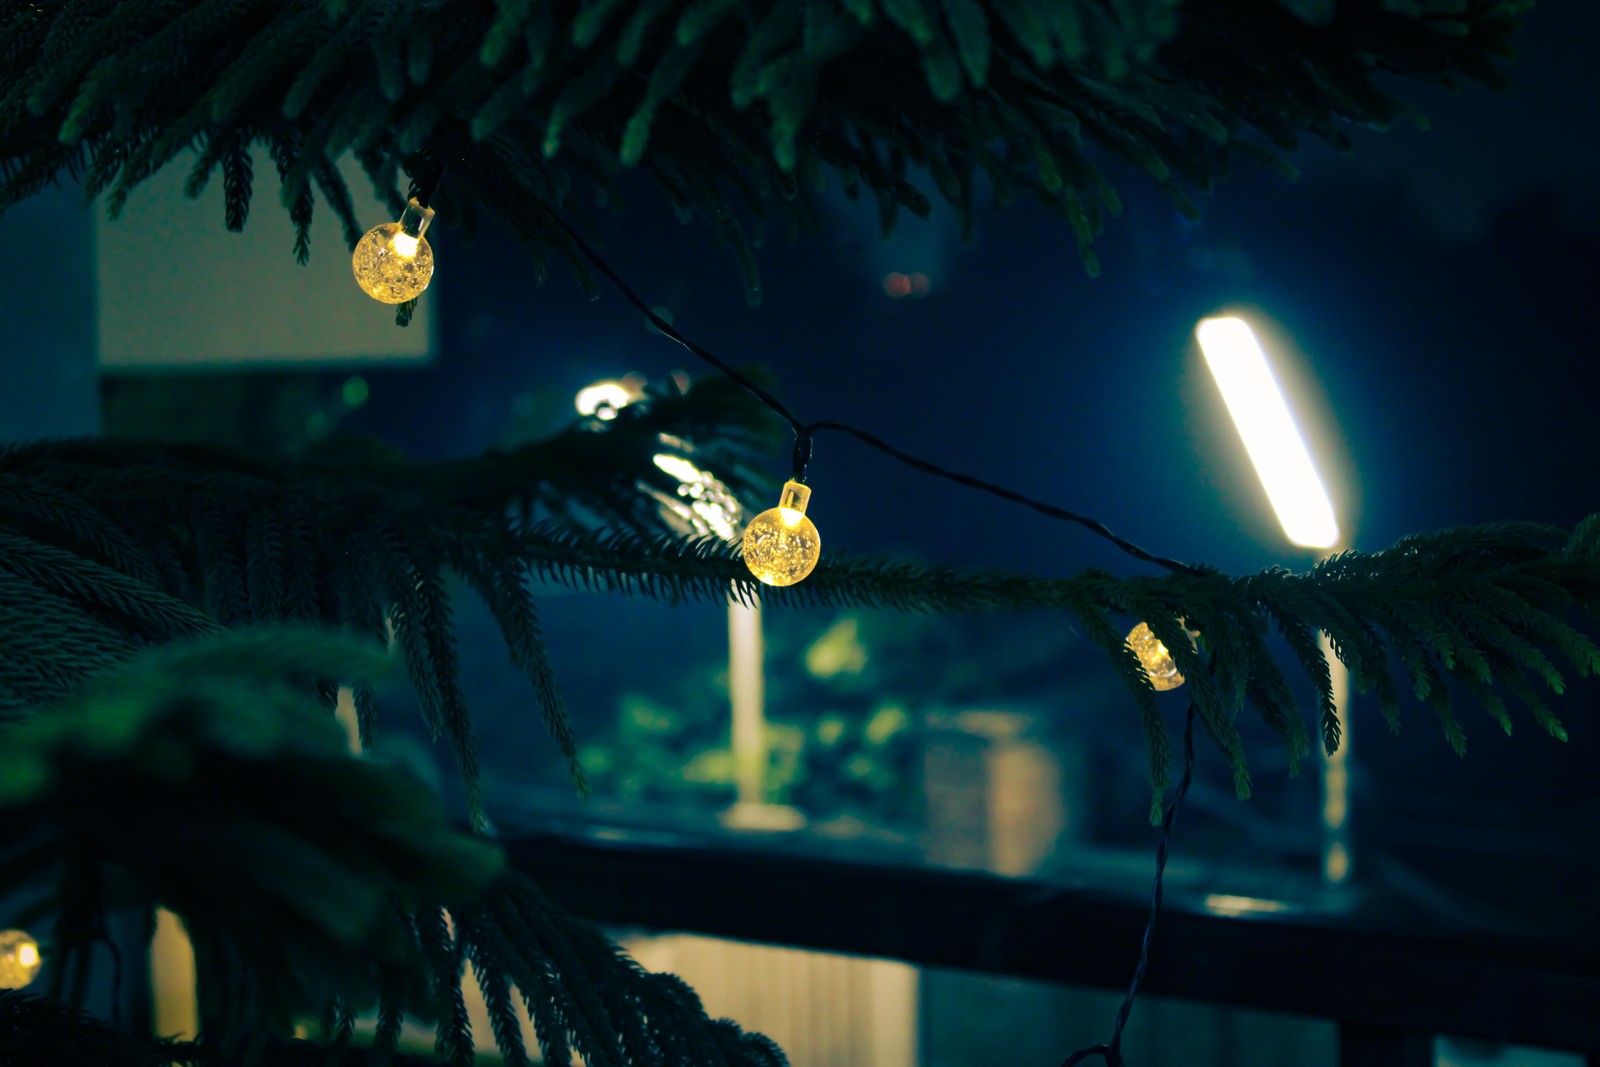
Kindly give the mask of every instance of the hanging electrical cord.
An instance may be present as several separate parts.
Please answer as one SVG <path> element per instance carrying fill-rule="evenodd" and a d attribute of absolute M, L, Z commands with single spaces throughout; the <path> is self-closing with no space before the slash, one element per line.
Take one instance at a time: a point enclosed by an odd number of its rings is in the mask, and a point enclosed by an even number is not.
<path fill-rule="evenodd" d="M 1164 888 L 1164 873 L 1169 853 L 1171 837 L 1178 812 L 1192 782 L 1194 758 L 1194 724 L 1196 716 L 1196 703 L 1191 699 L 1187 708 L 1183 738 L 1184 764 L 1178 788 L 1164 813 L 1149 908 L 1149 914 L 1142 939 L 1139 959 L 1126 994 L 1116 1016 L 1110 1042 L 1075 1051 L 1063 1061 L 1062 1067 L 1073 1067 L 1096 1055 L 1101 1056 L 1109 1067 L 1126 1067 L 1121 1052 L 1122 1038 L 1133 1004 L 1147 972 L 1151 949 L 1162 905 Z"/>
<path fill-rule="evenodd" d="M 778 397 L 705 348 L 688 338 L 662 317 L 592 248 L 580 233 L 551 208 L 540 203 L 550 220 L 567 235 L 579 252 L 635 306 L 657 330 L 740 385 L 790 426 L 794 433 L 793 480 L 802 486 L 812 456 L 814 435 L 822 430 L 843 433 L 914 469 L 1030 508 L 1048 517 L 1074 523 L 1107 540 L 1132 557 L 1181 573 L 1203 573 L 1199 567 L 1151 553 L 1117 534 L 1098 521 L 986 481 L 942 467 L 894 447 L 867 431 L 831 419 L 805 424 Z M 1184 764 L 1178 788 L 1164 812 L 1147 921 L 1141 942 L 1140 957 L 1116 1017 L 1110 1042 L 1071 1053 L 1061 1067 L 1073 1067 L 1099 1054 L 1110 1067 L 1126 1067 L 1121 1052 L 1122 1037 L 1134 1002 L 1145 977 L 1163 900 L 1164 877 L 1175 820 L 1193 779 L 1195 700 L 1187 705 L 1183 738 Z M 410 194 L 426 206 L 436 192 L 445 169 L 442 161 L 432 165 L 426 182 L 413 181 Z"/>
<path fill-rule="evenodd" d="M 873 434 L 841 422 L 826 420 L 806 424 L 796 416 L 775 395 L 682 333 L 659 315 L 589 244 L 578 231 L 547 205 L 541 205 L 552 222 L 566 234 L 580 253 L 636 307 L 657 330 L 743 387 L 790 426 L 794 433 L 793 481 L 804 484 L 816 432 L 829 431 L 843 433 L 916 470 L 1023 505 L 1054 519 L 1074 523 L 1107 540 L 1132 557 L 1180 573 L 1202 573 L 1199 567 L 1149 552 L 1115 533 L 1098 521 L 967 474 L 952 471 L 891 446 Z"/>
<path fill-rule="evenodd" d="M 812 453 L 814 435 L 820 431 L 841 432 L 919 471 L 1020 504 L 1049 517 L 1078 524 L 1115 545 L 1130 556 L 1181 573 L 1200 573 L 1198 567 L 1154 554 L 1121 537 L 1100 522 L 969 475 L 954 472 L 896 448 L 867 431 L 833 420 L 803 424 L 777 397 L 686 336 L 654 311 L 564 219 L 546 207 L 546 213 L 602 275 L 612 282 L 629 302 L 639 309 L 657 330 L 735 381 L 791 426 L 796 436 L 793 457 L 793 480 L 803 484 Z M 1187 706 L 1183 738 L 1184 764 L 1178 788 L 1164 813 L 1147 920 L 1141 943 L 1140 958 L 1116 1017 L 1110 1042 L 1073 1052 L 1061 1067 L 1073 1067 L 1098 1054 L 1111 1067 L 1126 1067 L 1121 1052 L 1122 1037 L 1136 997 L 1146 974 L 1163 901 L 1165 872 L 1175 820 L 1193 779 L 1195 703 L 1192 699 Z"/>

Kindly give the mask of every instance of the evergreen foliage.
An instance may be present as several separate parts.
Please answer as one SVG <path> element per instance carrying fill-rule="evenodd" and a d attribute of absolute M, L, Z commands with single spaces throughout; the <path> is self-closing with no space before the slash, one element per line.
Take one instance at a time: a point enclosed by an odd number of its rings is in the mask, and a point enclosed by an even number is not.
<path fill-rule="evenodd" d="M 470 788 L 476 766 L 469 713 L 462 700 L 446 581 L 454 571 L 490 603 L 516 661 L 531 677 L 554 739 L 570 757 L 573 744 L 537 628 L 533 580 L 680 601 L 759 591 L 725 543 L 657 536 L 651 515 L 627 507 L 667 429 L 704 428 L 725 396 L 664 398 L 602 429 L 579 428 L 510 453 L 439 466 L 367 454 L 270 465 L 211 450 L 110 441 L 28 444 L 0 453 L 0 631 L 11 653 L 0 661 L 0 709 L 16 723 L 4 732 L 2 889 L 58 871 L 51 908 L 67 954 L 91 952 L 103 907 L 171 901 L 197 936 L 212 1053 L 295 1063 L 295 1048 L 270 1042 L 291 1013 L 326 1005 L 338 1036 L 351 1012 L 378 1000 L 381 1023 L 372 1062 L 384 1062 L 405 1012 L 436 1019 L 443 1061 L 471 1062 L 458 977 L 469 958 L 481 978 L 500 1045 L 518 1062 L 513 987 L 532 1013 L 549 1063 L 574 1051 L 591 1063 L 783 1062 L 767 1042 L 706 1019 L 692 993 L 671 977 L 643 973 L 594 931 L 553 908 L 521 874 L 495 871 L 485 845 L 443 830 L 436 810 L 384 768 L 345 757 L 324 718 L 334 683 L 355 685 L 365 734 L 373 732 L 373 653 L 321 632 L 253 630 L 261 624 L 331 624 L 376 645 L 388 628 L 433 729 L 452 745 Z M 1453 747 L 1465 746 L 1450 690 L 1463 688 L 1509 731 L 1508 696 L 1557 738 L 1566 736 L 1539 690 L 1562 691 L 1561 660 L 1582 676 L 1600 665 L 1600 652 L 1575 622 L 1600 608 L 1600 516 L 1569 532 L 1529 523 L 1474 527 L 1406 539 L 1384 553 L 1343 553 L 1302 574 L 1278 569 L 1237 578 L 1201 568 L 1149 578 L 1091 572 L 1060 580 L 830 555 L 805 584 L 761 592 L 767 603 L 949 612 L 1061 611 L 1127 681 L 1148 739 L 1157 802 L 1168 778 L 1168 743 L 1153 691 L 1123 638 L 1131 620 L 1147 620 L 1189 679 L 1202 723 L 1233 766 L 1240 796 L 1250 787 L 1235 717 L 1249 703 L 1299 759 L 1310 747 L 1304 723 L 1268 638 L 1275 629 L 1320 693 L 1320 735 L 1330 750 L 1339 740 L 1318 629 L 1397 728 L 1403 688 L 1434 708 Z M 566 476 L 593 490 L 583 501 L 594 525 L 522 514 L 517 501 L 538 498 Z M 242 833 L 242 850 L 218 847 L 217 833 Z"/>
<path fill-rule="evenodd" d="M 1099 571 L 1061 580 L 829 555 L 806 583 L 779 591 L 757 586 L 725 542 L 652 536 L 650 515 L 605 501 L 650 497 L 633 487 L 651 468 L 622 459 L 630 431 L 646 425 L 646 449 L 657 448 L 667 405 L 641 413 L 600 434 L 575 431 L 503 456 L 439 465 L 321 459 L 313 466 L 271 467 L 213 451 L 97 440 L 23 446 L 0 456 L 0 476 L 18 487 L 0 514 L 1 574 L 9 607 L 0 624 L 25 653 L 8 659 L 2 689 L 13 705 L 58 695 L 89 671 L 125 658 L 133 648 L 227 625 L 317 620 L 382 640 L 389 626 L 434 735 L 449 741 L 470 790 L 477 774 L 470 720 L 461 692 L 445 575 L 457 573 L 489 604 L 517 664 L 531 677 L 553 738 L 572 760 L 572 741 L 539 632 L 529 579 L 675 601 L 764 593 L 766 602 L 950 612 L 1061 610 L 1118 668 L 1142 713 L 1157 792 L 1167 783 L 1168 745 L 1148 680 L 1123 638 L 1131 621 L 1146 621 L 1191 681 L 1202 722 L 1231 763 L 1240 796 L 1249 794 L 1248 771 L 1234 719 L 1247 703 L 1285 739 L 1293 761 L 1309 751 L 1308 735 L 1267 637 L 1278 634 L 1319 694 L 1318 733 L 1329 752 L 1339 743 L 1327 665 L 1314 635 L 1325 630 L 1359 691 L 1373 694 L 1396 729 L 1404 689 L 1434 709 L 1452 747 L 1464 752 L 1465 738 L 1447 682 L 1457 682 L 1509 732 L 1508 693 L 1551 735 L 1566 736 L 1539 690 L 1563 691 L 1562 660 L 1581 676 L 1600 666 L 1600 654 L 1571 616 L 1595 609 L 1600 569 L 1600 519 L 1569 532 L 1528 522 L 1474 527 L 1405 539 L 1383 553 L 1340 553 L 1302 574 L 1279 569 L 1237 578 L 1202 568 L 1155 577 L 1120 577 Z M 580 440 L 610 443 L 602 467 L 623 477 L 578 476 L 579 484 L 602 489 L 585 502 L 611 522 L 590 528 L 567 521 L 533 521 L 508 506 L 539 479 L 540 463 Z M 362 701 L 363 731 L 372 729 L 371 706 Z M 194 530 L 191 541 L 173 543 L 173 530 Z M 1214 673 L 1203 666 L 1206 652 L 1218 656 Z"/>
<path fill-rule="evenodd" d="M 781 1065 L 770 1042 L 709 1018 L 682 981 L 646 972 L 504 865 L 476 799 L 476 756 L 451 615 L 450 583 L 459 580 L 487 602 L 556 742 L 582 783 L 532 590 L 536 580 L 678 601 L 758 591 L 725 543 L 662 537 L 659 506 L 678 489 L 655 455 L 691 456 L 743 499 L 767 499 L 754 458 L 779 451 L 775 421 L 721 379 L 517 449 L 462 462 L 421 464 L 369 447 L 270 461 L 187 447 L 104 440 L 25 444 L 0 453 L 0 894 L 51 879 L 41 910 L 57 918 L 51 998 L 0 993 L 0 1047 L 17 1063 L 395 1063 L 402 1017 L 432 1019 L 441 1062 L 473 1060 L 459 979 L 471 961 L 507 1063 L 527 1062 L 514 996 L 531 1014 L 546 1063 Z M 1378 79 L 1495 83 L 1526 0 L 496 0 L 65 0 L 0 8 L 0 211 L 68 174 L 116 214 L 139 183 L 192 151 L 190 195 L 221 174 L 227 229 L 247 225 L 256 173 L 270 160 L 304 262 L 318 193 L 351 245 L 365 227 L 333 162 L 350 152 L 397 215 L 401 172 L 425 187 L 449 168 L 434 204 L 454 223 L 483 213 L 528 245 L 540 274 L 552 248 L 592 287 L 587 265 L 561 222 L 594 195 L 615 208 L 624 171 L 647 170 L 682 216 L 699 215 L 737 256 L 751 300 L 761 293 L 752 255 L 769 226 L 812 228 L 827 175 L 878 202 L 883 223 L 931 210 L 922 175 L 970 226 L 977 194 L 1036 196 L 1067 219 L 1092 271 L 1092 238 L 1119 203 L 1103 168 L 1132 163 L 1185 209 L 1241 158 L 1278 168 L 1306 134 L 1348 147 L 1347 123 L 1384 127 L 1412 113 Z M 1397 729 L 1404 692 L 1432 707 L 1457 752 L 1466 744 L 1454 698 L 1465 693 L 1509 732 L 1512 701 L 1554 737 L 1566 736 L 1543 694 L 1600 665 L 1586 626 L 1600 606 L 1600 516 L 1570 531 L 1513 523 L 1408 538 L 1383 553 L 1343 553 L 1304 573 L 1030 576 L 830 556 L 802 586 L 761 592 L 768 602 L 964 612 L 1030 609 L 1063 614 L 1126 681 L 1148 742 L 1157 802 L 1169 781 L 1169 743 L 1156 697 L 1123 635 L 1145 620 L 1185 673 L 1198 716 L 1247 795 L 1250 778 L 1235 718 L 1249 705 L 1300 759 L 1312 744 L 1279 652 L 1312 682 L 1318 741 L 1332 751 L 1340 734 L 1318 630 Z M 179 909 L 196 941 L 205 1032 L 195 1045 L 151 1045 L 78 1012 L 105 911 L 160 903 Z M 351 757 L 325 714 L 338 685 L 351 686 L 363 739 L 379 727 L 373 685 L 392 656 L 403 665 L 433 735 L 451 747 L 468 790 L 474 834 L 449 828 L 436 800 L 392 769 Z M 288 1019 L 321 1013 L 324 1048 L 286 1039 Z M 349 1049 L 353 1017 L 377 1005 L 372 1049 Z"/>
<path fill-rule="evenodd" d="M 57 4 L 11 4 L 0 18 L 0 212 L 68 172 L 115 215 L 140 182 L 195 149 L 188 189 L 197 194 L 221 168 L 228 229 L 241 229 L 249 214 L 254 172 L 250 146 L 266 145 L 296 232 L 294 255 L 306 260 L 316 190 L 352 246 L 370 220 L 356 220 L 334 159 L 351 152 L 398 215 L 398 168 L 429 180 L 447 163 L 441 215 L 455 223 L 481 209 L 531 249 L 541 274 L 546 250 L 562 252 L 592 288 L 588 268 L 549 212 L 578 212 L 588 193 L 620 207 L 616 178 L 630 167 L 650 172 L 680 214 L 699 216 L 737 256 L 750 300 L 761 296 L 752 250 L 774 222 L 790 233 L 818 225 L 814 197 L 831 171 L 850 193 L 876 199 L 886 229 L 901 210 L 927 215 L 925 180 L 970 224 L 973 201 L 985 187 L 999 204 L 1028 193 L 1067 219 L 1090 271 L 1097 269 L 1090 241 L 1120 201 L 1101 170 L 1109 159 L 1132 164 L 1161 186 L 1184 212 L 1241 158 L 1292 174 L 1285 154 L 1309 134 L 1347 149 L 1346 123 L 1380 127 L 1417 115 L 1378 82 L 1386 74 L 1456 86 L 1470 81 L 1499 85 L 1512 31 L 1531 0 L 772 0 L 673 0 L 552 2 L 456 0 L 66 0 Z"/>
<path fill-rule="evenodd" d="M 513 662 L 528 675 L 550 730 L 577 775 L 575 748 L 551 673 L 534 603 L 516 558 L 501 547 L 513 514 L 553 516 L 572 528 L 659 530 L 658 498 L 675 494 L 679 483 L 654 461 L 657 456 L 691 457 L 716 468 L 731 493 L 751 499 L 765 486 L 752 461 L 772 448 L 775 423 L 735 387 L 719 377 L 685 394 L 664 394 L 627 407 L 612 422 L 585 421 L 543 440 L 467 462 L 409 464 L 381 448 L 340 441 L 301 461 L 269 463 L 192 446 L 97 440 L 45 443 L 0 450 L 0 631 L 12 651 L 0 664 L 0 720 L 31 704 L 53 700 L 90 672 L 127 658 L 142 647 L 246 623 L 295 622 L 337 625 L 377 641 L 394 637 L 434 738 L 450 743 L 476 808 L 476 756 L 461 688 L 445 574 L 454 572 L 483 597 L 506 634 Z M 370 692 L 358 686 L 357 702 L 363 736 L 373 728 Z"/>
<path fill-rule="evenodd" d="M 169 1062 L 298 1063 L 297 1046 L 273 1039 L 322 1005 L 324 1042 L 337 1049 L 349 1043 L 352 1013 L 376 1004 L 381 1022 L 368 1064 L 393 1063 L 393 1040 L 403 1013 L 437 1020 L 439 1057 L 458 1067 L 473 1063 L 473 1041 L 462 999 L 462 966 L 470 959 L 486 995 L 496 1040 L 510 1063 L 526 1062 L 512 985 L 534 1018 L 548 1064 L 568 1063 L 566 1049 L 594 1064 L 718 1063 L 771 1067 L 784 1061 L 768 1041 L 706 1017 L 694 995 L 675 977 L 644 972 L 596 931 L 559 911 L 486 840 L 451 829 L 435 796 L 400 771 L 346 754 L 344 736 L 314 698 L 317 683 L 377 675 L 388 659 L 380 645 L 309 629 L 245 628 L 146 650 L 130 664 L 96 675 L 58 708 L 36 709 L 0 734 L 0 891 L 53 876 L 55 889 L 38 909 L 55 917 L 50 999 L 0 993 L 0 1046 L 12 1062 L 91 1067 Z M 85 998 L 90 959 L 108 911 L 153 908 L 158 901 L 180 912 L 196 947 L 204 1031 L 200 1042 L 145 1045 L 71 1009 Z"/>

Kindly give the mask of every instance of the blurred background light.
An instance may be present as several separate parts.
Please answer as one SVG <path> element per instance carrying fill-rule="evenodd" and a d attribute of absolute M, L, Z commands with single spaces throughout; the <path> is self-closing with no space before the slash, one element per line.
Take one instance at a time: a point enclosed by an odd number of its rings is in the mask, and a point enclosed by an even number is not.
<path fill-rule="evenodd" d="M 1249 456 L 1287 538 L 1298 546 L 1328 549 L 1338 544 L 1340 532 L 1329 497 L 1255 332 L 1241 317 L 1229 316 L 1203 319 L 1195 330 L 1200 347 Z"/>

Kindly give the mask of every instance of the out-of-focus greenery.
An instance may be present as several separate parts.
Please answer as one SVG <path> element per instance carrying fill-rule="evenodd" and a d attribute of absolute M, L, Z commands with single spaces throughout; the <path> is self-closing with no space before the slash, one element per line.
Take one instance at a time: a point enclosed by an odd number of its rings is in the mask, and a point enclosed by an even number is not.
<path fill-rule="evenodd" d="M 1074 645 L 1089 650 L 1068 631 L 1041 627 L 1036 620 L 1012 620 L 980 630 L 968 620 L 853 610 L 839 613 L 820 629 L 814 616 L 770 615 L 766 616 L 766 802 L 790 804 L 817 818 L 850 817 L 893 826 L 915 819 L 921 794 L 920 763 L 922 734 L 930 713 L 1055 689 L 1076 675 L 1059 669 Z M 614 724 L 581 757 L 593 786 L 623 799 L 725 806 L 733 800 L 736 782 L 726 661 L 690 666 L 656 693 L 629 692 L 620 699 Z"/>

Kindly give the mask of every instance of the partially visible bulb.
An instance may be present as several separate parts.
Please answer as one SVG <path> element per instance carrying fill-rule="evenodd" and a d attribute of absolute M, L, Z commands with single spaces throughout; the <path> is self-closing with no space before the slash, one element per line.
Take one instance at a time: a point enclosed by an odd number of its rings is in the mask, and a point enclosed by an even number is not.
<path fill-rule="evenodd" d="M 11 929 L 0 931 L 0 989 L 20 989 L 29 985 L 37 975 L 42 966 L 42 956 L 38 942 L 24 930 Z"/>
<path fill-rule="evenodd" d="M 1154 689 L 1158 691 L 1168 691 L 1182 686 L 1185 681 L 1167 647 L 1155 635 L 1146 622 L 1140 622 L 1128 635 L 1126 640 L 1146 672 Z"/>
<path fill-rule="evenodd" d="M 421 206 L 414 197 L 409 203 L 399 222 L 380 225 L 368 231 L 357 245 L 352 258 L 354 276 L 361 288 L 374 299 L 387 304 L 399 304 L 417 297 L 428 287 L 434 268 L 432 248 L 423 236 L 434 215 L 433 209 Z"/>
<path fill-rule="evenodd" d="M 779 505 L 756 516 L 746 528 L 742 541 L 743 558 L 752 574 L 766 585 L 787 586 L 798 583 L 812 572 L 820 558 L 820 533 L 805 513 L 811 492 L 804 484 L 790 479 L 784 486 Z"/>

